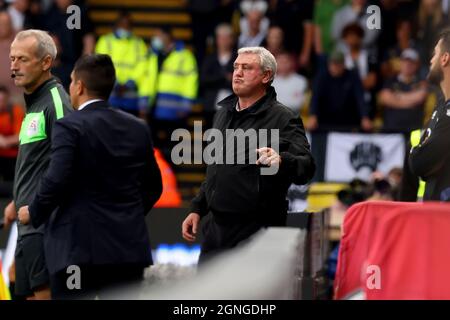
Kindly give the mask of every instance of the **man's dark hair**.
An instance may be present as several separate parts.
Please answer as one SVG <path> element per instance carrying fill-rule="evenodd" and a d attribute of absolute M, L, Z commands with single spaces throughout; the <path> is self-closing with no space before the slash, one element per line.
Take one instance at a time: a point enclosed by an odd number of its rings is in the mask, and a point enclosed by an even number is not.
<path fill-rule="evenodd" d="M 348 36 L 350 34 L 354 34 L 360 38 L 364 38 L 365 33 L 363 28 L 358 24 L 360 23 L 351 23 L 347 25 L 346 25 L 343 30 L 342 33 L 342 38 L 344 38 Z"/>
<path fill-rule="evenodd" d="M 128 19 L 131 23 L 131 12 L 124 8 L 118 11 L 117 19 L 116 22 L 118 22 L 122 20 L 123 19 Z"/>
<path fill-rule="evenodd" d="M 172 27 L 166 26 L 168 25 L 164 25 L 160 27 L 159 30 L 166 35 L 167 35 L 170 40 L 174 40 L 174 37 L 173 32 L 171 28 Z"/>
<path fill-rule="evenodd" d="M 86 88 L 89 95 L 93 97 L 97 97 L 106 100 L 108 99 L 116 80 L 114 65 L 109 55 L 101 54 L 84 55 L 77 61 L 73 70 L 75 79 L 81 80 Z"/>
<path fill-rule="evenodd" d="M 450 27 L 448 27 L 441 31 L 439 38 L 440 39 L 442 40 L 441 45 L 441 51 L 442 53 L 446 52 L 450 53 Z"/>

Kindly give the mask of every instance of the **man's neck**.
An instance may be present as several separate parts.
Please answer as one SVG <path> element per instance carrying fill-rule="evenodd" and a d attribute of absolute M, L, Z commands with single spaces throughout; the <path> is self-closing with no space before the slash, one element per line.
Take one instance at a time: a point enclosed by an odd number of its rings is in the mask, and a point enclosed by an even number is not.
<path fill-rule="evenodd" d="M 232 50 L 227 48 L 218 48 L 217 52 L 219 56 L 227 56 L 232 54 Z"/>
<path fill-rule="evenodd" d="M 31 94 L 36 91 L 36 89 L 40 87 L 41 85 L 52 77 L 52 76 L 49 71 L 48 73 L 44 74 L 32 87 L 24 88 L 25 95 L 26 94 Z"/>
<path fill-rule="evenodd" d="M 401 72 L 398 76 L 399 80 L 400 80 L 405 83 L 408 84 L 412 82 L 414 80 L 415 76 L 413 75 L 410 76 L 402 74 Z"/>
<path fill-rule="evenodd" d="M 450 99 L 450 81 L 447 81 L 445 80 L 441 82 L 440 86 L 445 98 L 445 101 L 449 101 Z"/>
<path fill-rule="evenodd" d="M 262 92 L 260 92 L 249 97 L 239 97 L 239 108 L 241 111 L 251 106 L 265 95 L 267 93 L 264 91 Z"/>
<path fill-rule="evenodd" d="M 361 47 L 356 47 L 357 46 L 353 47 L 350 47 L 350 53 L 353 59 L 359 57 L 361 51 Z"/>

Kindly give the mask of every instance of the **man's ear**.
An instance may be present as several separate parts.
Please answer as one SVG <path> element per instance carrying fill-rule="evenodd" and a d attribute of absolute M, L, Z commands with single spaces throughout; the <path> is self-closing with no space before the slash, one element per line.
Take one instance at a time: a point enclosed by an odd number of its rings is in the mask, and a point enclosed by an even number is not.
<path fill-rule="evenodd" d="M 266 71 L 264 71 L 264 78 L 263 76 L 262 82 L 265 84 L 269 83 L 272 76 L 272 72 L 268 70 Z"/>
<path fill-rule="evenodd" d="M 45 71 L 51 70 L 50 69 L 52 65 L 53 60 L 50 55 L 45 56 L 42 60 L 42 69 Z"/>
<path fill-rule="evenodd" d="M 448 67 L 446 66 L 450 65 L 450 53 L 448 52 L 444 52 L 446 53 L 443 53 L 440 60 L 442 68 L 443 67 Z"/>
<path fill-rule="evenodd" d="M 80 96 L 84 94 L 86 90 L 85 86 L 84 85 L 84 84 L 81 79 L 78 79 L 76 82 L 76 92 L 78 96 Z"/>

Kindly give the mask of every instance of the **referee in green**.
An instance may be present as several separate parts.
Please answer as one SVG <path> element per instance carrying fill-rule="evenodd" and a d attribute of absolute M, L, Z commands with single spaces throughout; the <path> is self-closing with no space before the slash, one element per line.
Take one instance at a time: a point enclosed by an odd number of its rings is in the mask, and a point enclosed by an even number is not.
<path fill-rule="evenodd" d="M 14 186 L 14 204 L 9 211 L 5 212 L 5 222 L 10 223 L 17 218 L 16 209 L 29 204 L 34 197 L 37 190 L 40 179 L 49 165 L 52 128 L 55 121 L 73 110 L 70 104 L 70 100 L 62 85 L 51 74 L 51 66 L 56 57 L 57 51 L 54 41 L 45 31 L 37 30 L 26 30 L 18 33 L 11 45 L 10 53 L 11 69 L 11 75 L 16 86 L 23 88 L 26 105 L 26 115 L 21 127 L 19 151 L 16 166 Z M 29 299 L 50 299 L 49 277 L 46 265 L 43 247 L 43 226 L 37 229 L 33 228 L 30 224 L 22 226 L 18 221 L 18 237 L 15 257 L 16 275 L 15 292 L 17 296 Z"/>

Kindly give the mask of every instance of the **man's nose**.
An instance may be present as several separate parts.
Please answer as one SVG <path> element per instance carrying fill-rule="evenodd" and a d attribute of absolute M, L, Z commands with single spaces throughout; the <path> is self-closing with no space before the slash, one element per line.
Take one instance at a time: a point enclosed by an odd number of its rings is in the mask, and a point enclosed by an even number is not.
<path fill-rule="evenodd" d="M 16 61 L 11 61 L 10 65 L 10 69 L 11 71 L 15 71 L 18 70 L 18 65 Z"/>

